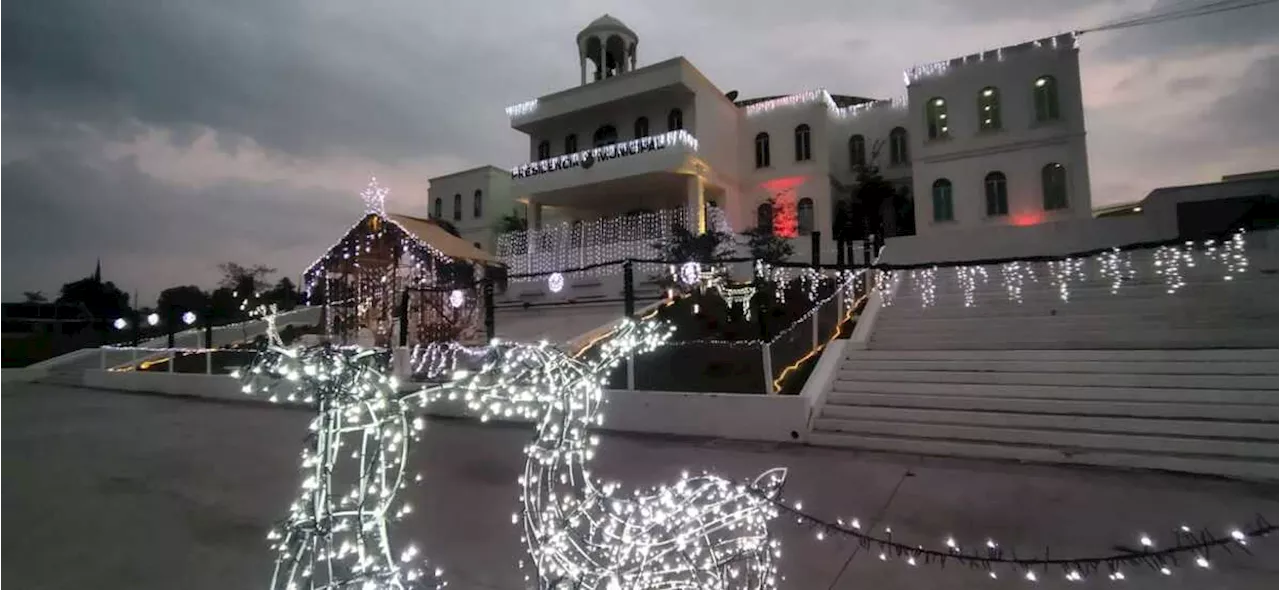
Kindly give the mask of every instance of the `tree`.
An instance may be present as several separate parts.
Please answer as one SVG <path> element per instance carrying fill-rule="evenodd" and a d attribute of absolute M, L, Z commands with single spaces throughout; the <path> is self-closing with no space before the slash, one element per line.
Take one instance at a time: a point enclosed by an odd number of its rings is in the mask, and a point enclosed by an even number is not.
<path fill-rule="evenodd" d="M 24 291 L 23 295 L 25 303 L 46 303 L 48 302 L 47 298 L 42 291 Z"/>
<path fill-rule="evenodd" d="M 504 215 L 497 220 L 496 229 L 498 233 L 506 233 L 523 231 L 527 231 L 528 227 L 527 219 L 520 216 L 514 208 L 511 212 Z"/>
<path fill-rule="evenodd" d="M 267 267 L 260 264 L 249 267 L 243 266 L 233 262 L 228 262 L 218 265 L 223 274 L 220 286 L 231 289 L 236 292 L 238 296 L 248 297 L 265 290 L 268 285 L 266 278 L 270 275 L 275 273 L 276 269 Z"/>
<path fill-rule="evenodd" d="M 122 317 L 129 311 L 129 296 L 119 289 L 111 281 L 103 282 L 92 277 L 88 277 L 62 286 L 57 303 L 69 305 L 80 306 L 98 319 L 108 319 Z"/>
<path fill-rule="evenodd" d="M 199 318 L 209 314 L 210 296 L 198 287 L 193 285 L 185 285 L 168 288 L 161 292 L 157 301 L 157 309 L 161 316 L 169 321 L 173 321 L 189 311 L 196 313 Z"/>
<path fill-rule="evenodd" d="M 797 227 L 797 222 L 793 205 L 791 212 L 784 211 L 785 206 L 779 207 L 776 197 L 770 197 L 766 203 L 773 213 L 773 227 L 755 227 L 743 233 L 748 239 L 748 247 L 753 258 L 771 263 L 785 261 L 793 254 L 793 245 L 783 235 L 794 235 Z M 785 233 L 788 228 L 792 234 Z"/>
<path fill-rule="evenodd" d="M 733 235 L 712 228 L 701 234 L 695 234 L 682 224 L 673 224 L 671 237 L 665 241 L 653 243 L 653 247 L 658 250 L 664 260 L 675 263 L 686 262 L 706 263 L 731 257 L 733 250 Z"/>
<path fill-rule="evenodd" d="M 286 311 L 292 309 L 302 302 L 303 297 L 289 277 L 282 277 L 271 290 L 265 294 L 264 299 L 269 303 L 275 303 L 281 311 Z"/>

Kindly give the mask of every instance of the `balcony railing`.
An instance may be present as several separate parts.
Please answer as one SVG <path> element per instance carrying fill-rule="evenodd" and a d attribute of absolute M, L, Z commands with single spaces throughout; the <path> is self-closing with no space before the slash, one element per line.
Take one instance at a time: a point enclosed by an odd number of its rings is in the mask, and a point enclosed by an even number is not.
<path fill-rule="evenodd" d="M 599 162 L 675 147 L 684 147 L 692 151 L 698 151 L 698 140 L 686 130 L 677 130 L 660 134 L 580 151 L 576 153 L 553 157 L 512 168 L 511 173 L 514 178 L 524 178 L 571 168 L 588 168 Z"/>

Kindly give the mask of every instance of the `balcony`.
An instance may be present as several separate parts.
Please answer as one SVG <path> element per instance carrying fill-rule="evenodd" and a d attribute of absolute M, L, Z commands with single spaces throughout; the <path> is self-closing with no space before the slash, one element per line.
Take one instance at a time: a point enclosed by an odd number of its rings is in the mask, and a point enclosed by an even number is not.
<path fill-rule="evenodd" d="M 609 181 L 656 172 L 671 172 L 681 168 L 687 155 L 697 153 L 698 140 L 686 130 L 678 130 L 661 134 L 590 149 L 550 158 L 512 168 L 513 189 L 517 195 L 532 195 Z"/>

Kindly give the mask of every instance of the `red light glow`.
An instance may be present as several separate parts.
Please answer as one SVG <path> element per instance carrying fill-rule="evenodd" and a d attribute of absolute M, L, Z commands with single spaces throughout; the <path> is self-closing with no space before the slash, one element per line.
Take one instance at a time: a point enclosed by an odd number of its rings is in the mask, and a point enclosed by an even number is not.
<path fill-rule="evenodd" d="M 1042 213 L 1036 212 L 1029 212 L 1027 213 L 1018 213 L 1011 216 L 1011 225 L 1022 227 L 1028 226 L 1037 225 L 1044 221 Z"/>
<path fill-rule="evenodd" d="M 775 194 L 793 190 L 806 182 L 807 177 L 801 175 L 797 176 L 791 176 L 775 178 L 762 182 L 760 186 L 766 190 Z"/>

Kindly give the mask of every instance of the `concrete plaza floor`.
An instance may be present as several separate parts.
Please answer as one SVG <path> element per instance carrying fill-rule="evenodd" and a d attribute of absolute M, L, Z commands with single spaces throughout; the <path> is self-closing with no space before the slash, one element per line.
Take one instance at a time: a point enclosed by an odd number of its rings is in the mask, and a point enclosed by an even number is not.
<path fill-rule="evenodd" d="M 15 588 L 216 589 L 266 587 L 272 562 L 264 533 L 292 499 L 299 480 L 295 466 L 309 416 L 306 411 L 245 404 L 217 403 L 35 384 L 5 384 L 3 395 L 3 581 Z M 1112 553 L 1117 545 L 1135 546 L 1138 530 L 1158 536 L 1183 523 L 1214 528 L 1247 524 L 1256 514 L 1277 522 L 1276 486 L 1157 474 L 937 459 L 769 444 L 605 435 L 594 471 L 632 487 L 671 482 L 683 470 L 709 470 L 744 479 L 776 465 L 790 468 L 786 496 L 804 501 L 805 511 L 892 526 L 897 539 L 939 547 L 948 534 L 962 543 L 979 543 L 990 537 L 1031 554 L 1052 545 L 1055 556 Z M 435 419 L 410 458 L 425 480 L 407 491 L 415 514 L 393 531 L 400 539 L 414 539 L 428 558 L 444 566 L 453 589 L 518 589 L 522 578 L 516 564 L 522 553 L 517 529 L 511 525 L 527 428 Z M 858 551 L 837 581 L 837 574 L 858 546 L 846 541 L 816 541 L 812 532 L 780 519 L 772 525 L 784 544 L 782 589 L 923 588 L 1027 588 L 1030 584 L 1003 570 L 998 581 L 962 567 L 911 566 Z M 1125 585 L 1138 588 L 1276 588 L 1278 547 L 1274 538 L 1255 541 L 1252 559 L 1215 553 L 1212 571 L 1181 567 L 1173 578 L 1131 569 Z M 1054 570 L 1037 587 L 1072 587 Z M 1084 585 L 1110 586 L 1104 576 Z"/>

